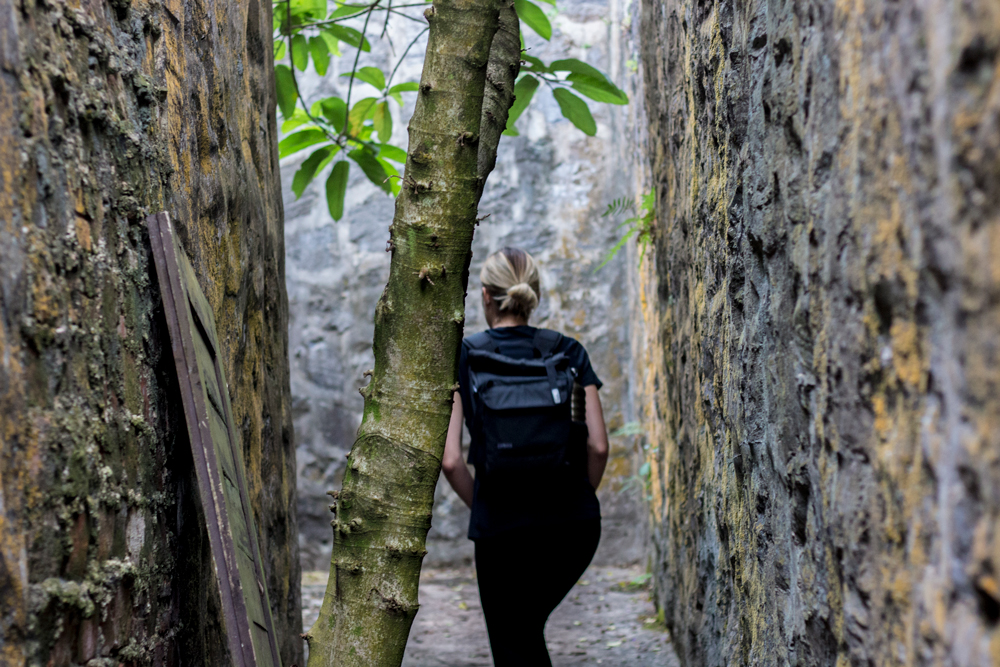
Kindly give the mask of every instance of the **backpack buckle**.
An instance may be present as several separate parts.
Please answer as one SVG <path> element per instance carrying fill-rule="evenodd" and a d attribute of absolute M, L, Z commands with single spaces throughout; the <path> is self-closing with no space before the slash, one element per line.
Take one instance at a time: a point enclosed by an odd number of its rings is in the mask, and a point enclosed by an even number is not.
<path fill-rule="evenodd" d="M 551 390 L 553 398 L 555 404 L 559 404 L 561 401 L 561 395 L 559 389 L 554 386 Z"/>

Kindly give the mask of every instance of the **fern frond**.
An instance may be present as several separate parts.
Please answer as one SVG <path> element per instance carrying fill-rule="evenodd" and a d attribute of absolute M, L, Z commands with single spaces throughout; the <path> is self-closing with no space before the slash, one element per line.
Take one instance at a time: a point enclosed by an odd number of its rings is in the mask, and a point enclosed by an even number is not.
<path fill-rule="evenodd" d="M 648 211 L 654 210 L 655 206 L 656 199 L 655 192 L 655 187 L 650 192 L 642 196 L 642 205 L 641 203 L 642 208 Z"/>
<path fill-rule="evenodd" d="M 615 245 L 607 254 L 603 262 L 595 269 L 595 273 L 608 264 L 625 245 L 630 238 L 638 231 L 634 228 L 631 228 Z"/>
<path fill-rule="evenodd" d="M 635 209 L 635 202 L 631 198 L 625 197 L 621 197 L 614 200 L 609 204 L 607 210 L 602 215 L 602 217 L 606 217 L 615 215 L 619 215 L 626 212 L 633 212 Z"/>
<path fill-rule="evenodd" d="M 625 233 L 610 250 L 606 255 L 603 262 L 595 269 L 595 273 L 608 264 L 633 236 L 636 236 L 639 253 L 639 259 L 640 265 L 653 239 L 655 220 L 655 188 L 635 201 L 625 197 L 615 199 L 601 217 L 616 215 L 631 211 L 633 215 L 617 225 L 615 231 L 620 232 L 624 227 Z"/>

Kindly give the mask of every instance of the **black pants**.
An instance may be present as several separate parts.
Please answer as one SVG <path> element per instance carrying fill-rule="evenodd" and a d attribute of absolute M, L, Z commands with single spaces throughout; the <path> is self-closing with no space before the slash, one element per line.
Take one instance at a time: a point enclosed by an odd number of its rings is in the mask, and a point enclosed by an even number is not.
<path fill-rule="evenodd" d="M 475 547 L 476 568 L 480 594 L 495 667 L 551 667 L 543 633 L 547 618 L 578 580 L 590 563 L 596 550 L 601 532 L 600 518 L 566 524 L 558 528 L 551 527 L 516 530 L 501 536 L 477 540 Z"/>

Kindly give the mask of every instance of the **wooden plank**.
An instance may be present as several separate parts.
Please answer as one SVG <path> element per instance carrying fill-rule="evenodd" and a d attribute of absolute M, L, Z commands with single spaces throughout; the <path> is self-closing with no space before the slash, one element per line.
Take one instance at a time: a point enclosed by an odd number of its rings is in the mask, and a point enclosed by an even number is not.
<path fill-rule="evenodd" d="M 176 238 L 168 214 L 158 213 L 147 218 L 153 254 L 167 321 L 197 478 L 223 609 L 223 620 L 234 665 L 241 667 L 281 667 L 273 621 L 268 602 L 256 528 L 250 504 L 238 431 L 235 426 L 213 314 L 187 257 Z"/>

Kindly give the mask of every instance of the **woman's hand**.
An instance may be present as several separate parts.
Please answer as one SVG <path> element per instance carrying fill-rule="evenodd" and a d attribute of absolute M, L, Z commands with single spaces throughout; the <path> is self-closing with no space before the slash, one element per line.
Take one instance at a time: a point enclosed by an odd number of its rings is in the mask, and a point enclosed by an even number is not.
<path fill-rule="evenodd" d="M 446 443 L 442 461 L 442 468 L 449 483 L 461 499 L 471 508 L 473 498 L 474 480 L 462 456 L 461 442 L 463 422 L 463 408 L 460 394 L 456 391 L 453 396 L 453 408 L 446 439 Z"/>
<path fill-rule="evenodd" d="M 587 459 L 588 478 L 595 491 L 599 486 L 607 464 L 609 450 L 607 433 L 597 386 L 590 385 L 585 387 L 586 424 L 588 428 Z"/>

